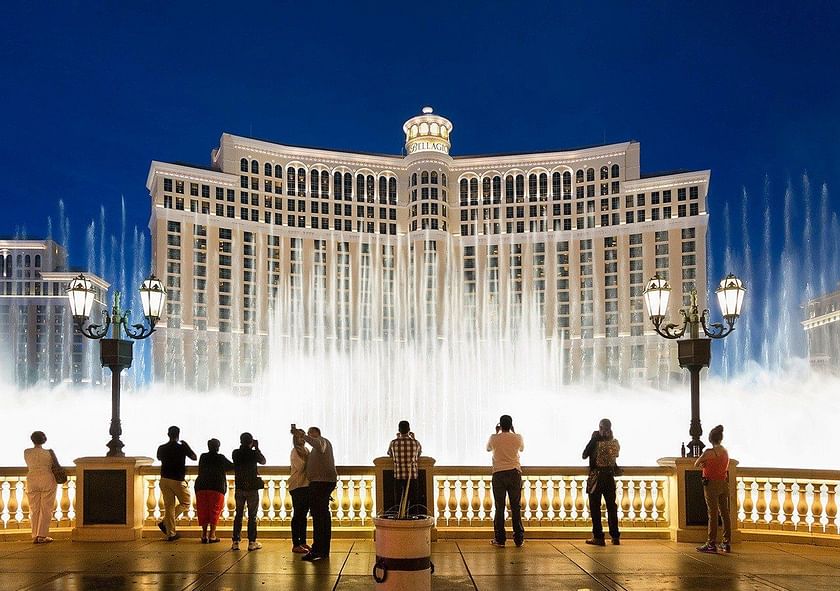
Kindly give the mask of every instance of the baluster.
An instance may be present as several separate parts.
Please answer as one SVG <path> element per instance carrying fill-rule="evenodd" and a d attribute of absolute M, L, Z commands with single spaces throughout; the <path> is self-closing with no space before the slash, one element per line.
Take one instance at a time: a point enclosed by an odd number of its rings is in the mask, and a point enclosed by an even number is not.
<path fill-rule="evenodd" d="M 744 495 L 742 504 L 743 512 L 744 512 L 743 525 L 748 528 L 754 524 L 753 511 L 754 506 L 753 499 L 753 481 L 745 478 L 746 479 L 742 479 L 744 484 Z"/>
<path fill-rule="evenodd" d="M 546 524 L 550 521 L 549 512 L 549 479 L 544 477 L 541 481 L 539 508 L 540 512 L 539 521 Z"/>
<path fill-rule="evenodd" d="M 190 495 L 190 506 L 187 512 L 181 516 L 181 520 L 190 525 L 198 525 L 197 514 L 197 501 L 194 486 L 196 477 L 191 476 L 187 478 L 187 484 Z"/>
<path fill-rule="evenodd" d="M 461 480 L 461 492 L 459 505 L 460 523 L 467 524 L 469 523 L 468 514 L 469 503 L 468 492 L 468 485 L 469 479 L 465 478 Z"/>
<path fill-rule="evenodd" d="M 70 505 L 68 513 L 68 517 L 71 522 L 71 526 L 75 524 L 76 514 L 76 488 L 77 482 L 75 476 L 68 481 L 68 490 Z"/>
<path fill-rule="evenodd" d="M 366 478 L 365 483 L 364 518 L 364 522 L 369 525 L 374 509 L 374 501 L 372 492 L 373 482 L 372 478 Z M 419 485 L 419 481 L 415 484 Z M 428 507 L 425 511 L 429 511 Z"/>
<path fill-rule="evenodd" d="M 260 509 L 258 515 L 261 520 L 270 520 L 270 515 L 269 510 L 271 506 L 270 492 L 274 485 L 274 479 L 265 479 L 265 488 L 259 491 L 260 497 Z"/>
<path fill-rule="evenodd" d="M 656 512 L 656 521 L 659 526 L 667 523 L 666 515 L 666 496 L 664 490 L 665 481 L 661 480 L 656 480 L 657 494 L 655 506 Z"/>
<path fill-rule="evenodd" d="M 484 493 L 483 502 L 484 514 L 486 521 L 491 522 L 493 521 L 492 510 L 493 506 L 492 491 L 492 480 L 488 478 L 484 478 Z"/>
<path fill-rule="evenodd" d="M 573 525 L 575 522 L 575 516 L 573 516 L 573 511 L 574 502 L 572 490 L 572 484 L 574 481 L 572 477 L 565 477 L 565 493 L 563 501 L 564 521 L 566 525 Z"/>
<path fill-rule="evenodd" d="M 794 506 L 792 499 L 792 482 L 782 482 L 781 486 L 785 493 L 784 497 L 783 508 L 784 518 L 783 529 L 791 531 L 794 530 L 793 516 Z"/>
<path fill-rule="evenodd" d="M 587 516 L 584 512 L 585 507 L 587 506 L 588 498 L 586 491 L 586 479 L 575 481 L 575 490 L 576 494 L 575 499 L 575 519 L 579 522 L 586 520 Z"/>
<path fill-rule="evenodd" d="M 342 525 L 349 525 L 350 521 L 350 509 L 351 505 L 350 492 L 350 483 L 348 479 L 342 479 L 342 492 L 340 504 L 341 509 L 340 520 L 339 520 Z M 335 505 L 334 511 L 337 511 L 339 504 L 337 498 L 333 504 Z"/>
<path fill-rule="evenodd" d="M 59 496 L 57 499 L 59 511 L 58 527 L 67 527 L 71 525 L 71 522 L 69 514 L 70 505 L 69 492 L 69 480 L 63 484 L 59 485 Z"/>
<path fill-rule="evenodd" d="M 361 512 L 362 502 L 360 494 L 360 478 L 353 478 L 353 496 L 352 500 L 353 518 L 353 523 L 361 524 L 362 522 Z"/>
<path fill-rule="evenodd" d="M 778 492 L 778 488 L 782 484 L 774 485 L 768 478 L 768 486 L 770 490 L 770 503 L 769 507 L 770 513 L 770 529 L 782 529 L 783 524 L 781 515 L 780 514 L 781 505 L 779 499 Z"/>
<path fill-rule="evenodd" d="M 281 481 L 275 479 L 271 502 L 273 514 L 273 519 L 277 524 L 281 524 L 283 521 L 283 506 L 281 494 Z"/>
<path fill-rule="evenodd" d="M 823 487 L 822 483 L 812 483 L 813 495 L 810 511 L 813 521 L 812 527 L 815 532 L 820 533 L 824 533 L 825 529 L 822 519 L 823 515 L 823 510 L 821 497 Z"/>
<path fill-rule="evenodd" d="M 459 482 L 457 479 L 453 481 L 449 481 L 450 486 L 449 487 L 448 510 L 448 516 L 450 520 L 449 525 L 453 525 L 451 521 L 455 521 L 455 525 L 459 527 L 460 523 L 457 519 L 456 510 L 458 506 L 456 494 L 456 490 Z"/>
<path fill-rule="evenodd" d="M 288 488 L 288 482 L 287 480 L 283 488 L 283 507 L 284 523 L 290 523 L 293 511 L 293 503 L 291 493 Z"/>
<path fill-rule="evenodd" d="M 155 510 L 157 506 L 157 501 L 155 493 L 156 483 L 152 477 L 146 477 L 146 518 L 147 524 L 152 525 L 155 523 Z"/>
<path fill-rule="evenodd" d="M 29 527 L 30 521 L 30 509 L 29 498 L 26 489 L 26 483 L 25 478 L 20 478 L 21 502 L 20 504 L 22 517 L 21 522 L 21 527 Z"/>
<path fill-rule="evenodd" d="M 768 527 L 767 514 L 767 495 L 769 484 L 767 481 L 763 482 L 757 479 L 757 497 L 756 508 L 758 520 L 757 521 L 762 528 Z"/>
<path fill-rule="evenodd" d="M 481 480 L 480 478 L 473 478 L 471 481 L 471 493 L 470 504 L 471 514 L 470 522 L 478 524 L 482 518 L 480 514 L 481 506 L 480 490 Z"/>
<path fill-rule="evenodd" d="M 652 513 L 653 507 L 653 483 L 649 482 L 645 483 L 644 480 L 642 485 L 645 493 L 644 503 L 645 521 L 645 525 L 650 525 L 654 522 Z"/>
<path fill-rule="evenodd" d="M 552 513 L 552 524 L 559 524 L 561 520 L 560 512 L 562 508 L 560 490 L 560 479 L 554 477 L 553 482 L 553 494 L 551 503 Z"/>
<path fill-rule="evenodd" d="M 444 494 L 445 478 L 442 477 L 437 479 L 438 493 L 436 504 L 437 510 L 437 524 L 441 526 L 446 524 L 445 512 L 446 502 Z M 387 500 L 386 505 L 387 507 Z"/>
<path fill-rule="evenodd" d="M 809 507 L 806 499 L 807 493 L 807 489 L 808 483 L 797 483 L 797 495 L 798 499 L 796 508 L 797 514 L 797 522 L 795 527 L 797 531 L 809 531 L 809 525 L 807 521 Z"/>
<path fill-rule="evenodd" d="M 631 505 L 630 500 L 630 484 L 628 480 L 621 480 L 616 483 L 621 492 L 621 496 L 619 508 L 620 508 L 620 521 L 624 523 L 629 523 L 629 513 Z"/>
<path fill-rule="evenodd" d="M 235 481 L 232 479 L 228 481 L 228 487 L 226 503 L 226 513 L 225 517 L 228 523 L 232 523 L 235 515 L 235 510 L 236 506 L 235 499 Z"/>
<path fill-rule="evenodd" d="M 826 532 L 830 534 L 838 534 L 837 514 L 836 493 L 836 489 L 837 485 L 833 483 L 827 483 L 827 503 L 825 509 L 826 518 L 827 518 Z"/>
<path fill-rule="evenodd" d="M 9 499 L 8 503 L 9 523 L 13 523 L 17 528 L 21 527 L 21 520 L 18 514 L 19 505 L 18 494 L 18 483 L 17 479 L 11 479 L 9 482 Z"/>
<path fill-rule="evenodd" d="M 643 481 L 639 479 L 634 481 L 632 484 L 633 494 L 632 504 L 633 514 L 633 523 L 640 526 L 644 521 L 642 512 L 643 502 L 642 498 L 643 494 L 644 485 Z"/>
<path fill-rule="evenodd" d="M 521 502 L 523 506 L 521 515 L 524 523 L 528 523 L 532 525 L 538 525 L 539 521 L 537 513 L 538 504 L 537 489 L 538 481 L 536 480 L 528 479 L 528 484 L 527 488 L 528 492 L 527 509 L 525 509 L 525 499 L 521 497 Z"/>
<path fill-rule="evenodd" d="M 6 499 L 6 493 L 9 489 L 9 483 L 1 478 L 0 479 L 0 525 L 4 528 L 8 527 L 8 522 L 9 520 Z"/>

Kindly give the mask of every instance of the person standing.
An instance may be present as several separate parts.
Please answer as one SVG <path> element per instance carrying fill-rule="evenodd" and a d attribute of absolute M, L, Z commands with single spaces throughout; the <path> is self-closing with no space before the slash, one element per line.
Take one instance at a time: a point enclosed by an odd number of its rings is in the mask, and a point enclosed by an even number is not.
<path fill-rule="evenodd" d="M 53 538 L 48 535 L 55 505 L 57 483 L 52 472 L 52 468 L 54 457 L 52 450 L 44 449 L 43 445 L 48 440 L 42 431 L 36 431 L 31 434 L 32 448 L 24 449 L 24 459 L 28 469 L 26 477 L 26 490 L 29 500 L 33 544 L 43 544 L 52 542 Z"/>
<path fill-rule="evenodd" d="M 189 509 L 191 498 L 188 486 L 185 480 L 186 470 L 185 461 L 187 457 L 194 461 L 198 458 L 195 453 L 185 441 L 180 441 L 180 428 L 172 425 L 168 430 L 169 442 L 158 447 L 157 458 L 161 463 L 161 475 L 159 486 L 164 503 L 164 518 L 157 525 L 167 537 L 167 541 L 173 541 L 181 538 L 176 529 L 176 520 L 181 514 Z M 177 498 L 178 506 L 174 505 Z"/>
<path fill-rule="evenodd" d="M 521 517 L 521 490 L 522 486 L 520 452 L 524 451 L 524 444 L 522 436 L 514 431 L 512 419 L 509 415 L 502 415 L 496 427 L 496 433 L 490 436 L 487 446 L 487 451 L 492 453 L 492 487 L 495 507 L 494 524 L 494 538 L 490 541 L 494 546 L 504 547 L 506 542 L 505 521 L 505 500 L 507 495 L 510 506 L 514 544 L 520 548 L 524 542 L 524 530 Z"/>
<path fill-rule="evenodd" d="M 307 554 L 312 548 L 306 543 L 307 537 L 307 515 L 310 509 L 310 496 L 309 481 L 306 474 L 306 466 L 310 451 L 305 447 L 304 432 L 297 429 L 292 424 L 292 432 L 293 448 L 290 455 L 290 464 L 291 472 L 287 483 L 287 487 L 291 494 L 293 507 L 293 515 L 291 520 L 292 548 L 292 553 Z"/>
<path fill-rule="evenodd" d="M 331 531 L 330 496 L 336 486 L 337 475 L 331 442 L 322 436 L 319 427 L 310 427 L 303 438 L 312 447 L 306 466 L 306 473 L 309 481 L 311 510 L 313 522 L 313 542 L 311 550 L 301 559 L 312 562 L 327 559 L 330 553 Z"/>
<path fill-rule="evenodd" d="M 227 488 L 226 472 L 234 468 L 234 464 L 219 452 L 220 441 L 214 438 L 207 441 L 208 452 L 201 455 L 199 459 L 198 474 L 195 484 L 197 517 L 202 530 L 201 543 L 217 543 L 221 540 L 215 535 L 220 514 L 224 506 L 224 499 Z"/>
<path fill-rule="evenodd" d="M 419 485 L 417 481 L 418 477 L 418 460 L 422 452 L 422 446 L 411 431 L 409 421 L 401 420 L 398 425 L 398 432 L 396 438 L 391 441 L 387 453 L 393 460 L 394 470 L 394 504 L 400 507 L 404 491 L 408 489 L 409 499 L 414 501 L 408 506 L 416 506 L 418 502 Z"/>
<path fill-rule="evenodd" d="M 722 542 L 719 547 L 723 553 L 731 553 L 731 524 L 728 475 L 729 459 L 728 451 L 722 446 L 723 432 L 723 425 L 718 425 L 709 432 L 709 440 L 713 447 L 704 451 L 695 463 L 695 467 L 702 467 L 703 490 L 708 512 L 708 535 L 706 544 L 697 548 L 698 551 L 706 553 L 716 553 L 717 549 L 716 545 L 718 529 L 718 514 L 723 522 Z"/>
<path fill-rule="evenodd" d="M 620 545 L 616 497 L 616 486 L 615 479 L 616 459 L 619 455 L 620 447 L 619 442 L 614 438 L 611 427 L 611 420 L 604 418 L 599 423 L 599 429 L 593 432 L 590 439 L 582 454 L 582 459 L 589 459 L 590 474 L 587 483 L 587 490 L 592 521 L 592 536 L 585 544 L 604 546 L 605 540 L 602 523 L 601 503 L 602 497 L 606 505 L 609 531 L 613 545 Z"/>
<path fill-rule="evenodd" d="M 266 460 L 259 448 L 258 442 L 249 432 L 245 432 L 240 435 L 240 447 L 232 452 L 232 457 L 235 473 L 235 514 L 232 535 L 232 550 L 239 550 L 245 505 L 247 504 L 248 520 L 247 526 L 248 546 L 249 551 L 259 550 L 263 547 L 257 540 L 257 529 L 256 520 L 260 497 L 260 492 L 264 486 L 262 479 L 258 476 L 257 464 L 266 465 Z"/>

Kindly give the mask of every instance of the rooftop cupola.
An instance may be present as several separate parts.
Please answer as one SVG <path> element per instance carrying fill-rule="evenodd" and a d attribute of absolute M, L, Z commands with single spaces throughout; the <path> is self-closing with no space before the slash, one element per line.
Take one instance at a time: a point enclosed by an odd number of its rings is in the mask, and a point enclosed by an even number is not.
<path fill-rule="evenodd" d="M 422 113 L 409 119 L 403 126 L 406 140 L 405 146 L 407 154 L 414 154 L 420 152 L 432 152 L 449 154 L 450 145 L 450 136 L 453 126 L 449 120 L 439 115 L 434 114 L 432 107 L 427 106 L 422 109 Z"/>

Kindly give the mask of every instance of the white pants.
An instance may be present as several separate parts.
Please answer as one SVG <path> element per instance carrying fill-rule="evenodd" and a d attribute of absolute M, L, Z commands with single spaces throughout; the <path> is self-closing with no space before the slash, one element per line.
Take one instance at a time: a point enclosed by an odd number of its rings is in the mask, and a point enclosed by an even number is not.
<path fill-rule="evenodd" d="M 30 507 L 30 518 L 33 538 L 47 536 L 55 509 L 56 495 L 56 483 L 50 473 L 49 477 L 27 477 L 27 491 Z"/>

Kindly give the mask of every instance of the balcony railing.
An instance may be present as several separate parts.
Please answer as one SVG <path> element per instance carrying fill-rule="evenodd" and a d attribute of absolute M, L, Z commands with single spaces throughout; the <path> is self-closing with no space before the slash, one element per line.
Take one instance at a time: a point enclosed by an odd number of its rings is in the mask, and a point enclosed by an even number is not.
<path fill-rule="evenodd" d="M 742 538 L 813 542 L 820 538 L 840 545 L 840 522 L 837 509 L 837 491 L 840 486 L 840 471 L 737 467 L 737 529 Z M 586 467 L 524 467 L 523 474 L 522 517 L 529 537 L 559 538 L 584 536 L 591 526 L 586 490 Z M 438 535 L 456 537 L 484 536 L 492 529 L 493 507 L 490 468 L 472 466 L 460 467 L 435 466 L 431 472 L 433 497 L 429 511 L 434 517 Z M 667 538 L 676 521 L 677 504 L 682 502 L 673 479 L 674 468 L 662 467 L 628 467 L 617 481 L 617 499 L 621 531 L 630 537 Z M 372 518 L 378 513 L 376 471 L 373 466 L 340 466 L 338 484 L 331 504 L 335 537 L 372 537 Z M 259 468 L 267 487 L 260 494 L 259 525 L 262 536 L 288 537 L 292 510 L 291 497 L 287 489 L 288 466 L 272 466 Z M 28 497 L 25 493 L 26 468 L 0 468 L 0 535 L 27 536 L 30 529 Z M 67 483 L 58 486 L 53 529 L 68 531 L 75 526 L 76 478 L 74 468 L 69 468 Z M 155 533 L 164 508 L 158 487 L 159 467 L 144 467 L 140 471 L 145 493 L 145 529 Z M 219 526 L 224 529 L 232 525 L 234 509 L 232 476 Z M 186 530 L 198 527 L 193 493 L 191 508 L 179 518 L 178 525 Z M 192 491 L 197 468 L 188 468 L 187 482 Z"/>

